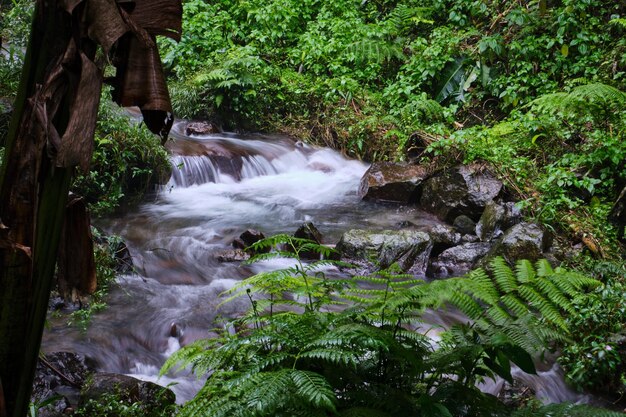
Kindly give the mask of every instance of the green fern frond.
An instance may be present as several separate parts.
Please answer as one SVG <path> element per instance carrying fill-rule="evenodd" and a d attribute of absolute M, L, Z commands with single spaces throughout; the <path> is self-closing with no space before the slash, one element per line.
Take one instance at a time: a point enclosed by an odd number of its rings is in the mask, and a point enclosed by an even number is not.
<path fill-rule="evenodd" d="M 517 261 L 515 268 L 515 277 L 518 283 L 527 283 L 533 281 L 535 277 L 536 273 L 534 268 L 531 262 L 527 260 L 524 259 Z"/>
<path fill-rule="evenodd" d="M 353 351 L 346 351 L 334 348 L 333 349 L 325 348 L 318 348 L 306 351 L 299 355 L 299 358 L 315 359 L 319 361 L 326 362 L 338 365 L 351 366 L 357 366 L 358 358 Z"/>
<path fill-rule="evenodd" d="M 568 93 L 561 92 L 544 95 L 532 101 L 529 105 L 532 110 L 543 113 L 553 114 L 558 113 L 567 118 L 575 118 L 585 114 L 594 117 L 609 117 L 615 108 L 622 108 L 626 103 L 626 94 L 623 92 L 611 86 L 600 83 L 593 83 L 575 87 Z"/>
<path fill-rule="evenodd" d="M 552 267 L 547 259 L 540 259 L 536 262 L 535 266 L 537 273 L 538 276 L 543 278 L 554 274 L 554 271 Z"/>
<path fill-rule="evenodd" d="M 331 386 L 324 377 L 314 372 L 297 370 L 291 370 L 290 376 L 296 389 L 296 393 L 304 403 L 317 408 L 322 408 L 332 412 L 336 411 L 335 405 L 336 397 Z"/>
<path fill-rule="evenodd" d="M 285 394 L 292 390 L 293 382 L 292 375 L 294 371 L 290 369 L 282 369 L 275 372 L 261 372 L 249 377 L 245 391 L 245 395 L 242 401 L 246 403 L 248 409 L 252 410 L 256 415 L 273 415 L 275 411 L 281 407 L 283 399 L 287 397 Z"/>
<path fill-rule="evenodd" d="M 626 18 L 614 18 L 609 21 L 609 24 L 614 24 L 612 25 L 620 26 L 625 29 L 626 29 Z"/>
<path fill-rule="evenodd" d="M 517 287 L 517 281 L 510 267 L 507 265 L 505 260 L 501 257 L 496 257 L 489 263 L 493 271 L 493 275 L 497 284 L 499 288 L 502 293 L 510 293 L 514 291 Z"/>
<path fill-rule="evenodd" d="M 475 319 L 479 318 L 483 312 L 483 308 L 475 299 L 464 292 L 460 292 L 456 291 L 450 295 L 450 302 L 456 306 L 460 310 L 470 318 Z"/>
<path fill-rule="evenodd" d="M 422 23 L 427 24 L 432 24 L 435 22 L 431 19 L 433 10 L 427 7 L 411 7 L 401 3 L 389 14 L 387 20 L 396 33 L 402 33 L 415 26 Z"/>
<path fill-rule="evenodd" d="M 396 59 L 401 60 L 405 58 L 401 45 L 382 39 L 364 39 L 364 40 L 353 43 L 347 46 L 345 52 L 349 54 L 354 62 L 361 63 L 367 63 L 371 62 L 381 64 Z"/>

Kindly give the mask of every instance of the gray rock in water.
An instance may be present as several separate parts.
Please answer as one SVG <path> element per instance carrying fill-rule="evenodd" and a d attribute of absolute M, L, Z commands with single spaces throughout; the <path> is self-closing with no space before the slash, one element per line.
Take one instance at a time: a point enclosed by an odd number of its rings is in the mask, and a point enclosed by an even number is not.
<path fill-rule="evenodd" d="M 175 404 L 175 394 L 169 389 L 147 381 L 143 381 L 126 375 L 109 373 L 95 373 L 82 391 L 80 404 L 84 405 L 90 400 L 99 401 L 104 394 L 114 394 L 118 396 L 121 401 L 127 401 L 132 403 L 139 402 L 143 403 L 147 415 L 166 406 Z"/>
<path fill-rule="evenodd" d="M 202 135 L 218 133 L 222 130 L 218 126 L 211 122 L 202 121 L 198 122 L 189 122 L 185 128 L 185 134 L 188 135 L 197 134 Z"/>
<path fill-rule="evenodd" d="M 235 249 L 239 249 L 246 250 L 253 244 L 265 238 L 265 235 L 261 232 L 254 229 L 247 229 L 238 238 L 234 240 L 232 244 Z M 266 248 L 264 249 L 257 252 L 269 252 L 271 248 Z"/>
<path fill-rule="evenodd" d="M 488 256 L 502 256 L 510 263 L 514 263 L 518 260 L 523 259 L 527 259 L 533 261 L 543 257 L 543 252 L 547 250 L 551 244 L 549 235 L 542 230 L 538 224 L 522 222 L 517 224 L 505 231 L 501 240 L 493 247 Z"/>
<path fill-rule="evenodd" d="M 299 227 L 294 234 L 294 237 L 303 239 L 307 239 L 319 244 L 323 243 L 322 242 L 322 235 L 312 222 L 306 222 Z"/>
<path fill-rule="evenodd" d="M 478 242 L 474 243 L 467 243 L 447 249 L 440 254 L 436 259 L 432 260 L 428 272 L 436 278 L 442 278 L 462 275 L 467 272 L 475 266 L 479 260 L 487 254 L 491 248 L 490 243 Z"/>
<path fill-rule="evenodd" d="M 294 234 L 294 238 L 306 239 L 314 242 L 318 244 L 322 244 L 322 235 L 312 222 L 306 222 L 298 228 Z M 306 259 L 319 259 L 320 255 L 318 252 L 312 251 L 301 250 L 299 253 L 300 257 Z"/>
<path fill-rule="evenodd" d="M 494 199 L 500 192 L 503 184 L 481 165 L 475 164 L 453 168 L 426 180 L 423 185 L 420 202 L 422 208 L 435 214 L 441 219 L 450 222 L 463 213 L 473 219 L 479 218 L 486 204 Z"/>
<path fill-rule="evenodd" d="M 430 174 L 428 167 L 417 165 L 410 165 L 387 162 L 377 162 L 372 164 L 362 178 L 358 193 L 361 198 L 368 200 L 406 204 L 414 202 L 418 200 L 419 186 Z"/>
<path fill-rule="evenodd" d="M 432 242 L 428 234 L 419 231 L 407 230 L 374 232 L 363 230 L 350 230 L 344 234 L 336 247 L 342 257 L 352 261 L 371 263 L 378 263 L 379 268 L 387 268 L 396 261 L 404 272 L 420 275 L 424 273 L 429 255 L 432 248 Z"/>
<path fill-rule="evenodd" d="M 252 256 L 241 249 L 236 248 L 234 249 L 227 249 L 222 251 L 217 254 L 217 260 L 220 262 L 242 262 L 248 260 Z"/>
<path fill-rule="evenodd" d="M 453 222 L 453 226 L 456 230 L 462 234 L 467 235 L 475 234 L 476 224 L 472 219 L 465 215 L 460 215 L 455 218 Z"/>

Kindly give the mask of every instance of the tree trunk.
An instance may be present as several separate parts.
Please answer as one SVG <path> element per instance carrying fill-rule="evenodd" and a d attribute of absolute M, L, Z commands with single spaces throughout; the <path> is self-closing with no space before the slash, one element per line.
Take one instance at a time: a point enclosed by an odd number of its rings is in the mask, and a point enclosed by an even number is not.
<path fill-rule="evenodd" d="M 77 165 L 86 173 L 90 164 L 102 79 L 101 72 L 94 62 L 97 46 L 101 45 L 106 54 L 114 50 L 111 61 L 118 68 L 113 83 L 116 101 L 123 106 L 139 106 L 149 129 L 166 139 L 173 121 L 170 102 L 154 37 L 158 34 L 180 40 L 182 7 L 180 0 L 37 0 L 30 37 L 18 94 L 6 144 L 4 163 L 0 172 L 0 417 L 24 417 L 27 411 L 53 277 L 72 173 Z"/>
<path fill-rule="evenodd" d="M 62 85 L 45 92 L 42 87 L 50 76 L 51 64 L 59 60 L 71 36 L 67 31 L 69 16 L 62 14 L 54 2 L 38 2 L 36 9 L 19 91 L 5 150 L 5 162 L 0 175 L 0 304 L 0 373 L 8 417 L 22 417 L 26 415 L 48 302 L 57 251 L 57 247 L 70 183 L 71 168 L 54 168 L 46 154 L 47 134 L 45 127 L 37 119 L 37 106 L 41 103 L 59 106 L 54 123 L 58 131 L 64 132 L 69 112 L 69 101 L 63 99 L 63 91 L 66 87 Z"/>

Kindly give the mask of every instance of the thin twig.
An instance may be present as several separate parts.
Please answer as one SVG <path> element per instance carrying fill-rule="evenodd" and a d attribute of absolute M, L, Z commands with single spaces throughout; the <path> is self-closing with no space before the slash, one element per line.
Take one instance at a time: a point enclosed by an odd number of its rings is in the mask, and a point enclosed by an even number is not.
<path fill-rule="evenodd" d="M 64 380 L 72 386 L 76 388 L 81 388 L 80 384 L 74 381 L 69 378 L 64 374 L 53 366 L 46 358 L 42 356 L 38 359 L 40 359 L 42 363 L 56 374 L 62 379 Z"/>

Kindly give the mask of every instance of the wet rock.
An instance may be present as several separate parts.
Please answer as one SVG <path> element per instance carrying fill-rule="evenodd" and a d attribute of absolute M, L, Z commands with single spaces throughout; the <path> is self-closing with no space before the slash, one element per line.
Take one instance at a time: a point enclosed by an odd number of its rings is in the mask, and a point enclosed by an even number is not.
<path fill-rule="evenodd" d="M 420 202 L 422 208 L 437 215 L 440 219 L 451 222 L 459 215 L 464 214 L 473 219 L 478 219 L 487 203 L 495 198 L 500 192 L 503 184 L 481 165 L 475 164 L 451 169 L 424 181 Z"/>
<path fill-rule="evenodd" d="M 234 249 L 230 249 L 224 250 L 217 254 L 217 260 L 220 262 L 240 262 L 247 261 L 251 256 L 243 250 L 238 248 Z"/>
<path fill-rule="evenodd" d="M 476 224 L 472 219 L 465 215 L 458 215 L 453 221 L 453 226 L 459 233 L 464 234 L 475 234 Z"/>
<path fill-rule="evenodd" d="M 79 401 L 80 390 L 89 376 L 95 369 L 95 363 L 82 355 L 69 352 L 57 352 L 46 355 L 38 361 L 35 377 L 33 383 L 33 390 L 30 401 L 35 404 L 43 402 L 50 398 L 57 396 L 60 398 L 44 408 L 40 409 L 38 415 L 44 417 L 61 416 L 69 409 L 75 408 Z"/>
<path fill-rule="evenodd" d="M 247 229 L 238 238 L 233 241 L 233 247 L 237 249 L 247 250 L 249 252 L 248 248 L 253 244 L 263 239 L 265 239 L 265 235 L 261 232 L 254 229 Z M 270 248 L 266 248 L 258 252 L 269 252 Z"/>
<path fill-rule="evenodd" d="M 381 268 L 387 268 L 396 261 L 404 272 L 420 275 L 424 273 L 429 254 L 432 248 L 432 242 L 428 234 L 418 231 L 406 230 L 374 232 L 354 229 L 344 233 L 336 248 L 343 258 L 351 262 L 376 264 Z"/>
<path fill-rule="evenodd" d="M 505 230 L 523 221 L 523 217 L 520 209 L 515 202 L 506 202 L 503 204 L 504 210 L 504 216 L 502 220 L 502 229 Z"/>
<path fill-rule="evenodd" d="M 521 211 L 515 205 L 515 203 L 509 202 L 502 204 L 498 204 L 494 202 L 489 202 L 485 208 L 481 217 L 476 226 L 476 235 L 483 241 L 489 241 L 502 235 L 503 231 L 522 221 Z"/>
<path fill-rule="evenodd" d="M 312 241 L 318 244 L 322 244 L 322 235 L 312 222 L 306 222 L 298 228 L 294 234 L 294 237 L 302 239 L 307 239 Z"/>
<path fill-rule="evenodd" d="M 358 193 L 361 198 L 368 200 L 406 204 L 418 201 L 419 185 L 430 175 L 430 171 L 428 167 L 417 165 L 410 165 L 386 162 L 378 162 L 371 165 L 362 178 Z"/>
<path fill-rule="evenodd" d="M 549 235 L 542 230 L 538 224 L 522 222 L 517 224 L 505 231 L 501 240 L 493 247 L 488 256 L 503 256 L 510 264 L 520 259 L 527 259 L 533 261 L 542 257 L 544 251 L 548 249 L 551 243 Z"/>
<path fill-rule="evenodd" d="M 489 202 L 483 212 L 479 221 L 476 226 L 476 234 L 481 241 L 488 241 L 501 235 L 502 234 L 501 225 L 504 217 L 505 211 L 504 207 L 501 206 L 494 202 Z"/>
<path fill-rule="evenodd" d="M 476 265 L 478 261 L 488 253 L 491 248 L 490 243 L 478 242 L 474 243 L 467 243 L 447 249 L 437 256 L 437 258 L 431 261 L 428 272 L 436 278 L 442 278 L 462 275 L 470 270 Z"/>
<path fill-rule="evenodd" d="M 163 387 L 151 382 L 144 381 L 125 375 L 109 373 L 95 373 L 90 380 L 81 393 L 80 404 L 83 405 L 87 403 L 91 400 L 98 402 L 104 394 L 112 394 L 117 395 L 120 401 L 135 402 L 142 402 L 147 415 L 165 406 L 172 405 L 175 403 L 175 395 L 170 389 Z"/>
<path fill-rule="evenodd" d="M 471 243 L 478 242 L 479 240 L 479 239 L 476 235 L 472 234 L 466 234 L 461 237 L 461 242 L 459 243 Z"/>
<path fill-rule="evenodd" d="M 433 242 L 433 248 L 430 256 L 436 256 L 448 248 L 458 245 L 461 241 L 461 234 L 456 231 L 453 227 L 447 225 L 439 224 L 432 227 L 428 232 L 430 237 Z"/>
<path fill-rule="evenodd" d="M 198 122 L 189 122 L 185 128 L 185 135 L 204 135 L 209 134 L 220 133 L 221 129 L 215 124 L 211 122 L 202 121 Z"/>
<path fill-rule="evenodd" d="M 126 244 L 123 240 L 119 240 L 114 243 L 110 243 L 110 247 L 114 254 L 115 264 L 115 268 L 116 272 L 123 274 L 127 274 L 134 271 L 134 265 L 132 256 Z"/>
<path fill-rule="evenodd" d="M 322 244 L 322 235 L 312 222 L 306 222 L 298 228 L 294 234 L 294 238 L 306 239 L 314 242 L 318 244 Z M 317 252 L 313 251 L 300 251 L 299 254 L 301 258 L 308 259 L 319 259 L 321 255 Z"/>

